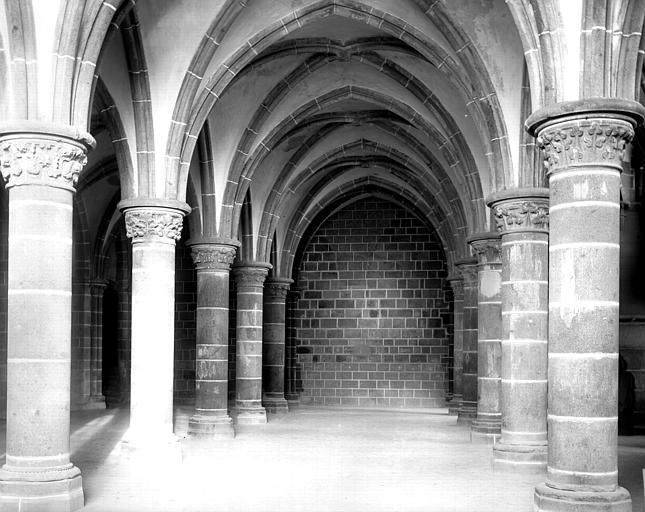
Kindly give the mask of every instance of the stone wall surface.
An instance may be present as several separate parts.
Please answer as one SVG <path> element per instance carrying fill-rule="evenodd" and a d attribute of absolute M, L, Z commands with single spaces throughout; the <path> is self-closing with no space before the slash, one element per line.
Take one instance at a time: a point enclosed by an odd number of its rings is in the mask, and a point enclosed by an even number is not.
<path fill-rule="evenodd" d="M 328 218 L 315 233 L 303 255 L 297 283 L 302 292 L 295 311 L 296 337 L 296 363 L 300 377 L 302 402 L 331 405 L 394 407 L 424 407 L 443 406 L 447 387 L 449 348 L 448 332 L 452 324 L 445 258 L 437 236 L 411 214 L 400 206 L 378 199 L 364 199 L 349 206 Z"/>

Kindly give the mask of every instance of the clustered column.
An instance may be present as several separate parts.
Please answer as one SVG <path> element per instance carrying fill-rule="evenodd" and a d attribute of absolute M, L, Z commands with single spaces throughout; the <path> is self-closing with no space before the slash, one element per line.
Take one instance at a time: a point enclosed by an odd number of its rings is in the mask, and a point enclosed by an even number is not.
<path fill-rule="evenodd" d="M 229 273 L 236 254 L 238 243 L 233 241 L 226 242 L 203 239 L 191 242 L 192 255 L 197 271 L 196 344 L 196 396 L 195 415 L 189 419 L 189 434 L 232 437 L 234 433 L 231 419 L 228 413 L 228 350 L 229 306 Z"/>
<path fill-rule="evenodd" d="M 0 139 L 0 168 L 9 192 L 7 400 L 6 461 L 0 472 L 0 507 L 6 510 L 35 511 L 71 511 L 83 508 L 84 498 L 80 470 L 70 462 L 70 408 L 72 273 L 72 226 L 73 196 L 78 176 L 86 161 L 86 151 L 93 141 L 89 134 L 80 140 L 78 133 L 61 133 L 56 126 L 42 126 L 43 131 L 4 133 Z"/>
<path fill-rule="evenodd" d="M 485 233 L 470 237 L 468 241 L 478 259 L 478 368 L 477 387 L 478 391 L 477 416 L 472 425 L 471 438 L 475 440 L 493 441 L 500 434 L 501 422 L 500 402 L 501 368 L 501 277 L 500 236 L 496 233 Z"/>
<path fill-rule="evenodd" d="M 273 413 L 283 413 L 288 412 L 288 405 L 284 394 L 285 371 L 285 351 L 286 331 L 285 327 L 286 309 L 286 300 L 289 287 L 294 281 L 290 279 L 273 278 L 267 281 L 264 288 L 264 294 L 263 313 L 264 317 L 263 332 L 263 384 L 264 388 L 263 403 L 266 410 Z"/>
<path fill-rule="evenodd" d="M 548 189 L 533 188 L 504 191 L 493 195 L 489 200 L 498 229 L 501 233 L 502 285 L 502 354 L 501 377 L 501 437 L 494 447 L 495 467 L 513 470 L 543 471 L 546 467 L 547 435 L 546 413 L 547 405 L 547 344 L 548 308 Z"/>
<path fill-rule="evenodd" d="M 125 215 L 126 234 L 132 241 L 132 287 L 130 424 L 124 447 L 138 451 L 146 449 L 146 457 L 152 460 L 153 455 L 162 453 L 161 448 L 177 444 L 173 431 L 173 386 L 174 330 L 175 264 L 175 244 L 181 235 L 183 216 L 189 212 L 188 206 L 178 201 L 162 200 L 130 199 L 122 201 L 119 206 Z"/>
<path fill-rule="evenodd" d="M 535 509 L 541 511 L 576 511 L 580 510 L 631 511 L 630 492 L 618 486 L 617 449 L 618 338 L 619 326 L 620 179 L 621 162 L 625 146 L 633 137 L 636 121 L 642 121 L 644 108 L 633 102 L 606 99 L 567 103 L 536 112 L 526 121 L 531 131 L 537 134 L 537 143 L 544 150 L 550 189 L 548 408 L 548 457 L 546 482 L 535 488 Z"/>
<path fill-rule="evenodd" d="M 462 379 L 462 399 L 458 414 L 458 423 L 470 422 L 476 417 L 477 409 L 477 368 L 478 364 L 477 341 L 478 310 L 477 301 L 477 262 L 474 258 L 457 261 L 456 266 L 462 274 L 464 294 L 463 305 L 463 356 Z"/>
<path fill-rule="evenodd" d="M 464 285 L 463 278 L 459 276 L 449 276 L 448 279 L 453 290 L 454 304 L 454 308 L 453 319 L 454 317 L 453 352 L 454 369 L 453 378 L 453 394 L 452 399 L 449 404 L 449 410 L 450 414 L 457 414 L 462 400 L 462 382 L 463 360 L 463 341 L 464 315 L 463 311 L 464 301 Z"/>
<path fill-rule="evenodd" d="M 263 284 L 270 268 L 267 264 L 259 263 L 245 263 L 234 268 L 237 292 L 236 347 L 236 420 L 238 424 L 259 424 L 266 423 L 266 412 L 262 404 L 262 356 Z"/>

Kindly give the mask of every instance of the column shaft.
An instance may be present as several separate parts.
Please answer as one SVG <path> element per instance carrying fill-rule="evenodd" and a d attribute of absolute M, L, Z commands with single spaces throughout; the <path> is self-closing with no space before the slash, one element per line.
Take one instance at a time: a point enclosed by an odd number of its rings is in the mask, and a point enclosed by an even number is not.
<path fill-rule="evenodd" d="M 285 380 L 285 396 L 289 407 L 296 406 L 299 401 L 299 397 L 297 385 L 298 376 L 297 371 L 296 343 L 296 336 L 297 330 L 295 326 L 296 319 L 294 315 L 297 308 L 297 302 L 300 295 L 300 290 L 291 288 L 288 292 L 287 296 L 286 315 L 286 357 Z"/>
<path fill-rule="evenodd" d="M 464 304 L 464 287 L 463 278 L 455 276 L 448 278 L 453 290 L 454 303 L 453 316 L 454 320 L 453 349 L 454 370 L 453 377 L 453 396 L 449 406 L 449 410 L 450 414 L 457 414 L 461 405 L 462 395 L 463 351 L 463 344 L 464 314 L 463 310 Z"/>
<path fill-rule="evenodd" d="M 463 303 L 463 344 L 462 391 L 462 399 L 458 414 L 458 423 L 469 422 L 476 418 L 477 406 L 477 368 L 478 364 L 477 341 L 478 310 L 477 303 L 477 272 L 475 259 L 457 261 L 457 266 L 463 277 L 464 298 Z"/>
<path fill-rule="evenodd" d="M 236 244 L 208 243 L 201 240 L 191 245 L 193 257 L 197 268 L 196 369 L 196 400 L 195 415 L 189 419 L 189 433 L 197 435 L 215 435 L 229 437 L 234 434 L 231 419 L 228 413 L 228 384 L 229 272 L 236 253 Z"/>
<path fill-rule="evenodd" d="M 238 424 L 259 424 L 266 423 L 266 412 L 262 404 L 262 339 L 263 305 L 263 284 L 268 272 L 268 266 L 264 264 L 252 264 L 246 263 L 234 269 L 237 291 L 236 344 L 236 420 Z"/>
<path fill-rule="evenodd" d="M 92 408 L 105 408 L 105 398 L 102 387 L 103 351 L 103 300 L 106 283 L 101 281 L 95 281 L 90 284 L 91 298 L 91 342 L 90 365 L 90 389 L 89 406 Z"/>
<path fill-rule="evenodd" d="M 72 219 L 74 186 L 79 173 L 86 161 L 86 144 L 59 136 L 39 133 L 4 136 L 0 142 L 0 167 L 9 189 L 7 399 L 6 461 L 0 472 L 0 506 L 3 510 L 28 511 L 42 510 L 55 511 L 77 510 L 83 507 L 84 499 L 80 471 L 70 461 L 70 444 L 71 313 L 72 309 Z"/>
<path fill-rule="evenodd" d="M 288 407 L 284 391 L 284 383 L 286 328 L 285 324 L 286 316 L 286 300 L 289 287 L 293 280 L 272 278 L 266 282 L 264 290 L 263 315 L 264 320 L 263 325 L 263 404 L 268 412 L 279 413 L 284 413 L 288 411 Z"/>
<path fill-rule="evenodd" d="M 502 269 L 502 326 L 501 407 L 502 421 L 501 438 L 494 448 L 494 460 L 496 468 L 534 472 L 542 472 L 546 467 L 547 434 L 546 429 L 548 292 L 548 189 L 519 189 L 496 194 L 490 202 L 502 237 L 501 249 Z"/>
<path fill-rule="evenodd" d="M 189 208 L 178 202 L 130 200 L 121 202 L 120 207 L 125 213 L 127 236 L 132 239 L 132 288 L 130 424 L 125 446 L 137 450 L 146 450 L 146 457 L 158 453 L 159 448 L 177 442 L 173 432 L 173 383 L 174 335 L 175 255 L 175 241 L 181 237 L 182 216 Z"/>
<path fill-rule="evenodd" d="M 554 112 L 538 113 L 529 118 L 538 134 L 537 144 L 545 150 L 550 192 L 548 406 L 548 458 L 546 483 L 536 487 L 535 497 L 536 511 L 575 511 L 580 510 L 631 511 L 631 500 L 628 491 L 618 486 L 617 455 L 618 332 L 619 318 L 620 185 L 621 161 L 625 145 L 633 137 L 635 118 L 642 120 L 644 109 L 640 105 L 618 100 L 600 100 L 568 104 L 555 119 L 547 117 Z"/>
<path fill-rule="evenodd" d="M 478 258 L 478 366 L 477 387 L 478 391 L 477 416 L 473 422 L 471 436 L 473 440 L 492 442 L 499 436 L 501 427 L 500 397 L 501 377 L 501 268 L 499 235 L 495 233 L 486 233 L 469 238 L 469 242 Z"/>

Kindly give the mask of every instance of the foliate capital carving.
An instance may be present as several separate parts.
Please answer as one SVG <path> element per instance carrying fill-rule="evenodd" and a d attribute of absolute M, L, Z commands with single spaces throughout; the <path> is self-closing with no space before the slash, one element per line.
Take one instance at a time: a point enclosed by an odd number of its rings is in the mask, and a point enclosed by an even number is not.
<path fill-rule="evenodd" d="M 260 266 L 240 266 L 238 267 L 234 267 L 233 272 L 236 284 L 238 287 L 262 287 L 268 273 L 268 267 Z"/>
<path fill-rule="evenodd" d="M 267 281 L 264 286 L 265 288 L 265 294 L 272 298 L 276 299 L 280 299 L 285 302 L 292 282 L 291 280 L 282 280 L 272 279 Z"/>
<path fill-rule="evenodd" d="M 492 206 L 496 227 L 499 232 L 512 231 L 518 231 L 527 229 L 548 230 L 549 224 L 549 207 L 548 200 L 532 200 L 519 200 L 511 202 L 503 203 Z"/>
<path fill-rule="evenodd" d="M 537 144 L 545 152 L 545 166 L 548 174 L 574 165 L 592 164 L 616 167 L 620 169 L 626 143 L 630 142 L 634 136 L 634 130 L 632 124 L 627 119 L 594 117 L 561 121 L 547 126 L 538 132 Z"/>
<path fill-rule="evenodd" d="M 81 171 L 87 162 L 86 151 L 82 145 L 60 140 L 41 138 L 29 138 L 11 138 L 0 141 L 0 171 L 7 184 L 7 187 L 29 184 L 46 185 L 74 191 Z"/>
<path fill-rule="evenodd" d="M 197 269 L 208 269 L 229 270 L 234 260 L 237 251 L 236 247 L 228 245 L 209 244 L 191 245 L 191 254 Z"/>
<path fill-rule="evenodd" d="M 127 237 L 132 239 L 134 243 L 148 239 L 159 239 L 174 243 L 181 238 L 181 234 L 183 221 L 183 215 L 178 212 L 163 209 L 141 208 L 135 208 L 130 210 L 125 210 L 125 217 L 126 233 Z"/>
<path fill-rule="evenodd" d="M 448 280 L 453 292 L 454 297 L 463 299 L 464 289 L 464 281 L 462 276 L 458 275 L 454 275 L 452 276 L 448 276 Z"/>
<path fill-rule="evenodd" d="M 477 258 L 479 265 L 493 265 L 501 263 L 501 243 L 500 238 L 480 238 L 478 239 L 474 239 L 469 241 L 472 249 L 473 255 Z"/>
<path fill-rule="evenodd" d="M 468 264 L 462 264 L 457 267 L 463 279 L 462 284 L 462 288 L 468 286 L 476 286 L 478 281 L 478 270 L 475 262 Z"/>

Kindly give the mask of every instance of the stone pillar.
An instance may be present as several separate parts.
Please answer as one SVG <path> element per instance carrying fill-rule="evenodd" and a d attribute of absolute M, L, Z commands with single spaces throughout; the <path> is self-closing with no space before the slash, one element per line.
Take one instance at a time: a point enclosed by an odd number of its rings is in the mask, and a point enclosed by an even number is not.
<path fill-rule="evenodd" d="M 174 335 L 175 257 L 175 243 L 181 236 L 183 216 L 189 212 L 189 207 L 180 201 L 153 199 L 129 199 L 120 202 L 119 208 L 124 212 L 127 236 L 132 240 L 132 282 L 130 426 L 125 438 L 124 448 L 145 452 L 145 457 L 151 460 L 165 448 L 173 448 L 177 440 L 173 433 L 173 383 Z"/>
<path fill-rule="evenodd" d="M 453 344 L 454 348 L 453 353 L 454 368 L 453 379 L 453 394 L 452 399 L 449 404 L 449 414 L 457 414 L 461 405 L 462 397 L 463 348 L 463 342 L 464 316 L 463 312 L 464 302 L 464 286 L 463 277 L 454 275 L 447 277 L 453 290 L 454 303 L 453 316 L 454 320 L 453 339 Z"/>
<path fill-rule="evenodd" d="M 286 300 L 289 287 L 294 281 L 290 279 L 272 278 L 266 282 L 264 289 L 263 316 L 263 405 L 268 412 L 277 413 L 288 413 L 288 407 L 284 391 L 286 327 L 285 323 L 286 317 Z"/>
<path fill-rule="evenodd" d="M 635 123 L 642 121 L 644 110 L 640 104 L 616 99 L 600 99 L 559 104 L 535 113 L 527 121 L 527 125 L 545 154 L 550 193 L 548 405 L 548 454 L 546 482 L 535 488 L 535 509 L 541 511 L 631 511 L 631 499 L 628 491 L 618 486 L 617 451 L 618 336 L 619 328 L 620 174 L 625 144 L 633 139 Z"/>
<path fill-rule="evenodd" d="M 264 263 L 254 263 L 247 262 L 235 267 L 233 272 L 236 280 L 237 296 L 236 343 L 236 418 L 237 424 L 261 424 L 266 423 L 266 412 L 262 404 L 262 339 L 263 305 L 263 284 L 270 266 Z"/>
<path fill-rule="evenodd" d="M 296 344 L 296 338 L 297 334 L 295 313 L 301 290 L 292 286 L 287 293 L 286 316 L 286 358 L 285 381 L 285 397 L 288 403 L 289 408 L 297 406 L 300 398 L 297 387 L 298 376 L 297 367 Z"/>
<path fill-rule="evenodd" d="M 90 337 L 91 341 L 90 352 L 90 393 L 88 407 L 94 409 L 102 409 L 106 407 L 105 398 L 102 387 L 103 359 L 103 297 L 107 282 L 100 280 L 90 282 L 91 325 Z"/>
<path fill-rule="evenodd" d="M 463 278 L 463 332 L 462 337 L 463 341 L 462 396 L 461 404 L 458 410 L 458 423 L 469 423 L 476 417 L 477 407 L 477 330 L 478 318 L 477 295 L 477 260 L 472 258 L 457 261 L 456 265 Z"/>
<path fill-rule="evenodd" d="M 89 135 L 81 135 L 70 127 L 60 127 L 25 123 L 31 130 L 22 133 L 0 130 L 0 168 L 9 192 L 7 400 L 6 446 L 6 461 L 0 472 L 0 509 L 15 511 L 71 511 L 83 508 L 84 498 L 80 471 L 70 460 L 71 305 L 72 297 L 72 224 L 73 196 L 78 176 L 86 161 L 86 151 L 93 141 Z"/>
<path fill-rule="evenodd" d="M 467 239 L 478 259 L 478 369 L 477 386 L 478 390 L 477 417 L 472 423 L 471 436 L 473 441 L 493 442 L 500 435 L 501 423 L 500 400 L 501 374 L 501 278 L 500 235 L 496 233 L 483 233 Z"/>
<path fill-rule="evenodd" d="M 229 437 L 234 435 L 232 421 L 228 413 L 228 375 L 229 303 L 229 274 L 239 243 L 231 240 L 227 242 L 202 239 L 190 243 L 197 271 L 196 346 L 196 399 L 195 414 L 189 419 L 189 434 Z"/>
<path fill-rule="evenodd" d="M 490 197 L 489 202 L 501 237 L 502 283 L 502 354 L 501 377 L 501 437 L 494 447 L 494 463 L 496 468 L 527 471 L 543 471 L 546 467 L 547 437 L 546 413 L 547 403 L 547 340 L 548 316 L 548 189 L 533 188 L 503 191 Z"/>

